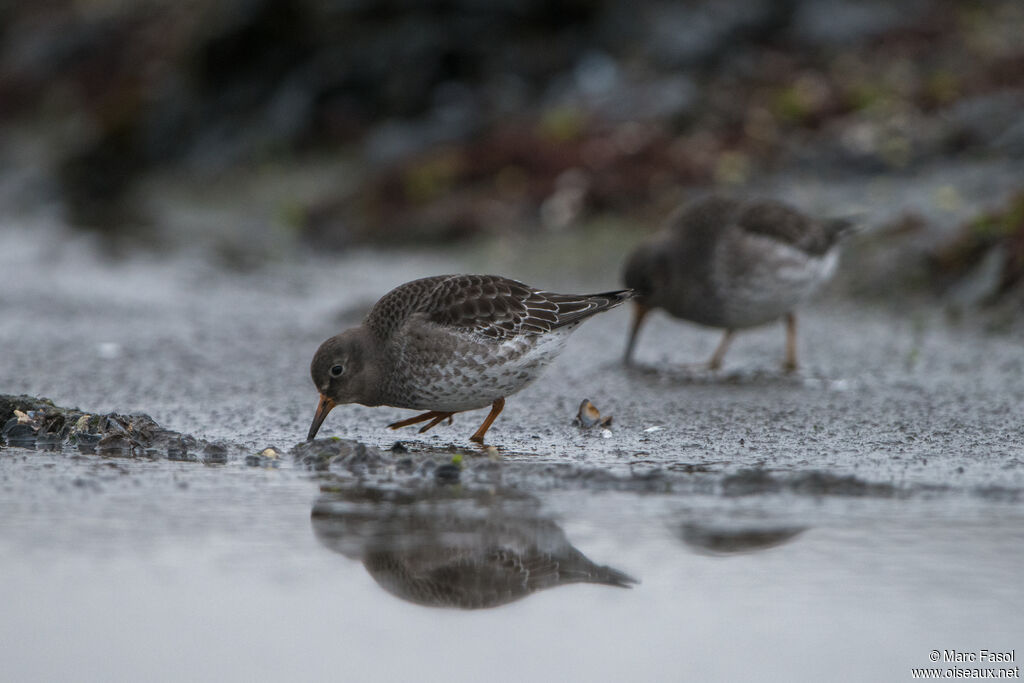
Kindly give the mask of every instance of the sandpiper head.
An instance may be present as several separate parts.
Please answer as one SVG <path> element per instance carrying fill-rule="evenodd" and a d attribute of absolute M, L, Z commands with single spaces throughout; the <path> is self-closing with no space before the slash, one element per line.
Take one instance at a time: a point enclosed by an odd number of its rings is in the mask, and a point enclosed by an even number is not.
<path fill-rule="evenodd" d="M 346 331 L 323 342 L 315 354 L 311 366 L 311 377 L 321 397 L 307 439 L 312 440 L 329 412 L 338 404 L 353 403 L 371 404 L 377 384 L 377 369 L 372 341 L 367 330 L 361 326 Z"/>
<path fill-rule="evenodd" d="M 625 286 L 635 291 L 636 295 L 634 300 L 636 305 L 641 305 L 648 308 L 657 306 L 657 299 L 662 295 L 661 290 L 668 284 L 668 265 L 665 254 L 665 246 L 659 242 L 649 241 L 642 244 L 634 250 L 628 259 L 623 274 L 623 279 Z"/>

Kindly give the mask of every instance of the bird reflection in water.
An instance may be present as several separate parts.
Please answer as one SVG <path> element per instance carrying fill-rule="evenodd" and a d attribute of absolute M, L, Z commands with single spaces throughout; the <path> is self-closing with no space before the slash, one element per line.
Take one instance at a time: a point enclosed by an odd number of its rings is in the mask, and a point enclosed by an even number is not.
<path fill-rule="evenodd" d="M 330 550 L 362 562 L 375 581 L 388 592 L 404 600 L 426 606 L 474 609 L 493 607 L 513 602 L 540 590 L 575 583 L 592 583 L 626 588 L 637 581 L 619 570 L 593 563 L 571 544 L 560 527 L 540 511 L 539 501 L 531 496 L 507 491 L 469 492 L 456 487 L 438 487 L 416 492 L 364 488 L 326 493 L 312 506 L 311 521 L 316 538 Z"/>
<path fill-rule="evenodd" d="M 721 556 L 762 551 L 785 544 L 793 540 L 806 529 L 802 527 L 755 528 L 732 528 L 694 523 L 684 523 L 679 529 L 679 535 L 685 544 L 698 551 L 707 554 Z"/>

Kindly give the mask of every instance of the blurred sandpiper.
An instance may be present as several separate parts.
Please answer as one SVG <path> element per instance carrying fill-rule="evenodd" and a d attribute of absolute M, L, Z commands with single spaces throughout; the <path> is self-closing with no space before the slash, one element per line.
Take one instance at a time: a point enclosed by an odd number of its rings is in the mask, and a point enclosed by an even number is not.
<path fill-rule="evenodd" d="M 365 485 L 331 491 L 320 498 L 313 507 L 311 521 L 316 538 L 327 548 L 361 562 L 379 586 L 400 599 L 425 606 L 482 609 L 510 603 L 542 590 L 581 583 L 627 588 L 638 581 L 618 569 L 594 562 L 577 549 L 536 498 L 515 489 L 503 489 L 501 485 L 430 487 L 396 496 L 390 486 L 383 489 Z"/>
<path fill-rule="evenodd" d="M 388 425 L 393 429 L 424 422 L 421 434 L 459 412 L 491 406 L 490 413 L 470 439 L 482 445 L 487 431 L 504 406 L 505 398 L 529 385 L 562 349 L 569 334 L 586 318 L 621 304 L 632 296 L 630 289 L 585 295 L 561 294 L 539 290 L 513 280 L 493 275 L 444 275 L 415 280 L 400 286 L 380 298 L 361 325 L 328 339 L 318 348 L 311 365 L 312 380 L 320 393 L 320 401 L 307 437 L 313 439 L 324 419 L 335 405 L 349 403 L 414 409 L 428 412 Z"/>
<path fill-rule="evenodd" d="M 816 220 L 785 204 L 770 200 L 744 201 L 713 197 L 696 202 L 677 213 L 667 228 L 642 243 L 629 257 L 624 274 L 625 284 L 636 291 L 634 319 L 625 352 L 625 363 L 630 363 L 639 330 L 648 312 L 659 307 L 675 317 L 712 327 L 726 330 L 708 364 L 713 371 L 719 369 L 735 331 L 785 318 L 787 339 L 784 367 L 788 372 L 797 369 L 796 320 L 795 309 L 822 286 L 836 270 L 839 239 L 852 225 L 846 219 Z"/>

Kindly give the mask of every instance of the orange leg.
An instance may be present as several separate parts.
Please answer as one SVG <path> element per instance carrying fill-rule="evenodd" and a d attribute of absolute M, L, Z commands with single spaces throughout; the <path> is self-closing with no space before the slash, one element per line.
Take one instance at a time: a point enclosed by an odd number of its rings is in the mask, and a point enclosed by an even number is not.
<path fill-rule="evenodd" d="M 798 369 L 797 354 L 797 328 L 796 317 L 794 313 L 788 313 L 786 316 L 786 358 L 783 365 L 783 369 L 787 372 L 792 372 Z"/>
<path fill-rule="evenodd" d="M 425 413 L 393 423 L 387 426 L 391 429 L 397 429 L 422 422 L 429 420 L 437 420 L 426 428 L 430 428 L 439 422 L 445 419 L 450 419 L 453 413 L 436 411 L 430 411 Z"/>
<path fill-rule="evenodd" d="M 470 440 L 483 445 L 485 434 L 499 414 L 503 409 L 505 402 L 504 398 L 500 398 L 493 402 L 491 410 L 489 414 L 478 430 L 470 437 Z"/>
<path fill-rule="evenodd" d="M 708 364 L 710 370 L 716 371 L 721 368 L 722 363 L 735 331 L 731 329 L 727 329 L 724 334 L 719 344 L 715 350 Z"/>
<path fill-rule="evenodd" d="M 639 330 L 644 319 L 649 311 L 649 308 L 640 302 L 634 300 L 634 314 L 633 323 L 629 335 L 624 355 L 624 364 L 630 365 L 634 348 Z"/>
<path fill-rule="evenodd" d="M 438 412 L 436 416 L 430 422 L 419 429 L 419 433 L 424 433 L 446 419 L 448 420 L 450 425 L 452 422 L 452 416 L 455 414 L 451 412 Z"/>

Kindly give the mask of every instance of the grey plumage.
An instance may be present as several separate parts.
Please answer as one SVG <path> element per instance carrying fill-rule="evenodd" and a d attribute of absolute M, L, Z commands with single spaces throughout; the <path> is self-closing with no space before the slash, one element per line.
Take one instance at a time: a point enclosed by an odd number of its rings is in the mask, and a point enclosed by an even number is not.
<path fill-rule="evenodd" d="M 626 588 L 637 581 L 619 570 L 594 563 L 573 546 L 556 523 L 541 513 L 537 500 L 524 494 L 496 489 L 488 492 L 452 491 L 442 488 L 425 492 L 392 496 L 383 501 L 377 491 L 350 491 L 327 494 L 314 505 L 311 520 L 316 537 L 325 547 L 360 561 L 381 588 L 404 600 L 426 606 L 471 609 L 493 607 L 518 600 L 540 590 L 576 583 L 591 583 Z"/>
<path fill-rule="evenodd" d="M 625 356 L 628 363 L 638 330 L 646 312 L 659 307 L 675 317 L 708 326 L 723 328 L 728 332 L 722 343 L 727 344 L 733 330 L 756 326 L 786 316 L 790 332 L 787 365 L 795 367 L 795 309 L 830 278 L 836 266 L 838 242 L 851 226 L 847 220 L 816 220 L 785 204 L 772 200 L 742 201 L 714 197 L 686 206 L 671 219 L 667 228 L 645 241 L 629 256 L 624 271 L 624 282 L 637 293 L 637 315 Z M 712 360 L 712 367 L 717 367 L 724 352 L 723 344 Z"/>
<path fill-rule="evenodd" d="M 698 551 L 713 555 L 726 555 L 761 551 L 791 542 L 804 531 L 805 527 L 765 527 L 736 528 L 691 522 L 680 526 L 677 532 L 684 543 Z"/>
<path fill-rule="evenodd" d="M 493 275 L 442 275 L 415 280 L 400 286 L 382 297 L 370 311 L 364 325 L 372 330 L 378 340 L 386 342 L 396 332 L 409 323 L 432 323 L 455 333 L 474 333 L 492 340 L 501 340 L 538 335 L 579 322 L 589 316 L 624 302 L 631 294 L 626 290 L 584 295 L 561 294 L 535 289 L 515 280 Z"/>
<path fill-rule="evenodd" d="M 442 275 L 411 281 L 387 293 L 374 305 L 363 324 L 325 341 L 317 351 L 311 365 L 311 376 L 322 397 L 308 438 L 313 438 L 324 416 L 338 403 L 381 405 L 430 411 L 421 416 L 392 424 L 395 428 L 431 419 L 422 432 L 457 412 L 492 406 L 492 413 L 471 439 L 481 443 L 485 432 L 502 408 L 504 398 L 520 390 L 537 378 L 544 367 L 559 354 L 569 333 L 588 317 L 618 305 L 632 297 L 629 290 L 580 295 L 554 293 L 532 288 L 520 282 L 495 275 Z"/>

